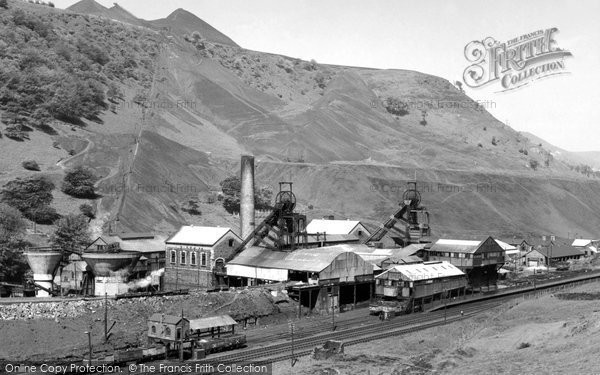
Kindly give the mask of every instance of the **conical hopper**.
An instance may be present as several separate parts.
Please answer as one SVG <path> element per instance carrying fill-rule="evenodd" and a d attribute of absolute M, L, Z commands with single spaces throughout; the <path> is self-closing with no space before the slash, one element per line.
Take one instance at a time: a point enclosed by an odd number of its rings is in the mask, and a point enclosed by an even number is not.
<path fill-rule="evenodd" d="M 92 269 L 94 276 L 98 276 L 102 277 L 109 276 L 113 273 L 120 271 L 130 271 L 136 264 L 141 255 L 140 253 L 134 252 L 101 253 L 93 253 L 83 253 L 82 258 Z"/>
<path fill-rule="evenodd" d="M 62 258 L 62 253 L 54 250 L 31 250 L 24 253 L 27 259 L 29 265 L 33 273 L 34 282 L 38 285 L 48 290 L 52 290 L 53 275 Z M 36 295 L 38 297 L 47 297 L 51 294 L 44 290 L 37 290 Z"/>

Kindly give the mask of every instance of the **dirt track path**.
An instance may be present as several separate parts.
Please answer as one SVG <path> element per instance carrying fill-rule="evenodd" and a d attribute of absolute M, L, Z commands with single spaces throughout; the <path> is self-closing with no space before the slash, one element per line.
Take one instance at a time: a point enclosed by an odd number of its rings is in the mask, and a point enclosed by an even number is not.
<path fill-rule="evenodd" d="M 88 143 L 84 149 L 78 153 L 74 155 L 68 157 L 64 159 L 59 160 L 56 164 L 58 166 L 62 169 L 66 169 L 65 163 L 66 163 L 80 156 L 81 156 L 90 151 L 91 148 L 95 145 L 93 141 L 92 142 L 89 138 L 85 138 Z"/>

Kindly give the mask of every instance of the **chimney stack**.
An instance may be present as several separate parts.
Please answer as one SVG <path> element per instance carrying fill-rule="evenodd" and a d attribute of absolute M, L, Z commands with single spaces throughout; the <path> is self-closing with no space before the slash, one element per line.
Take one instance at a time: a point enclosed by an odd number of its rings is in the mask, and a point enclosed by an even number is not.
<path fill-rule="evenodd" d="M 255 227 L 254 192 L 254 156 L 246 155 L 242 155 L 241 160 L 241 179 L 240 216 L 240 227 L 242 239 L 245 239 L 254 231 Z"/>

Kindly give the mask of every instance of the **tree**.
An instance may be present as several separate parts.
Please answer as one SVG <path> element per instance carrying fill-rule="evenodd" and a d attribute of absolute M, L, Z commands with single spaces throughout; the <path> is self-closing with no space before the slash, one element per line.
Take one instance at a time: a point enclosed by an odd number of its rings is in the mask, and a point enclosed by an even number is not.
<path fill-rule="evenodd" d="M 55 230 L 50 237 L 50 241 L 52 245 L 59 248 L 64 252 L 82 251 L 80 250 L 88 245 L 90 241 L 89 225 L 86 217 L 82 215 L 77 215 L 71 214 L 60 219 L 58 222 Z"/>
<path fill-rule="evenodd" d="M 3 203 L 0 203 L 0 243 L 6 243 L 11 239 L 20 237 L 25 234 L 26 227 L 26 223 L 20 211 L 15 208 Z"/>
<path fill-rule="evenodd" d="M 97 180 L 97 178 L 91 170 L 82 166 L 78 166 L 68 171 L 64 178 L 62 186 L 62 191 L 67 194 L 79 198 L 91 199 L 96 198 L 95 188 L 94 185 Z"/>
<path fill-rule="evenodd" d="M 95 211 L 93 207 L 89 204 L 86 203 L 79 206 L 79 208 L 80 212 L 85 216 L 91 219 L 94 219 L 95 217 Z"/>
<path fill-rule="evenodd" d="M 0 0 L 0 8 L 8 9 L 8 5 L 7 0 Z"/>
<path fill-rule="evenodd" d="M 221 181 L 220 185 L 222 189 L 223 194 L 226 195 L 233 196 L 237 195 L 239 196 L 241 189 L 241 181 L 239 177 L 235 176 L 231 176 L 224 179 L 226 180 Z"/>
<path fill-rule="evenodd" d="M 109 101 L 113 103 L 117 103 L 117 99 L 118 100 L 123 98 L 123 94 L 119 87 L 113 82 L 111 82 L 108 87 L 108 89 L 106 95 Z"/>
<path fill-rule="evenodd" d="M 52 191 L 55 187 L 53 183 L 44 176 L 24 179 L 18 178 L 5 184 L 0 192 L 0 201 L 13 207 L 19 210 L 29 219 L 39 223 L 38 218 L 37 220 L 35 214 L 41 211 L 46 214 L 53 210 L 49 206 L 53 199 Z"/>
<path fill-rule="evenodd" d="M 459 90 L 460 92 L 464 93 L 464 91 L 463 87 L 462 82 L 459 81 L 455 81 L 455 85 Z"/>
<path fill-rule="evenodd" d="M 222 199 L 223 206 L 227 212 L 231 213 L 240 211 L 241 179 L 236 176 L 231 176 L 220 182 L 223 194 L 223 201 Z M 256 190 L 255 191 L 255 208 L 259 210 L 269 210 L 272 206 L 272 202 L 273 192 L 271 188 L 267 186 L 263 186 Z"/>
<path fill-rule="evenodd" d="M 427 124 L 426 118 L 427 116 L 427 111 L 425 110 L 421 110 L 422 120 L 420 122 L 421 125 L 426 126 Z"/>
<path fill-rule="evenodd" d="M 202 213 L 199 208 L 198 202 L 195 200 L 189 200 L 182 208 L 183 211 L 189 213 L 187 214 L 198 216 L 202 214 Z"/>
<path fill-rule="evenodd" d="M 255 195 L 255 208 L 259 210 L 268 210 L 272 208 L 272 202 L 273 192 L 271 188 L 267 186 L 263 186 L 259 188 Z"/>
<path fill-rule="evenodd" d="M 22 239 L 26 229 L 26 223 L 19 211 L 15 208 L 5 204 L 0 204 L 0 281 L 9 282 L 22 282 L 28 267 L 27 263 L 23 255 L 23 250 L 26 244 Z"/>

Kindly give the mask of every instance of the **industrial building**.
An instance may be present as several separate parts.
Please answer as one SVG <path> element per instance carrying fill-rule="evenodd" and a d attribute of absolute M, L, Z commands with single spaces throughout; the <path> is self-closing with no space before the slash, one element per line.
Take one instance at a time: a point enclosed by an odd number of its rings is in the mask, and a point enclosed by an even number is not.
<path fill-rule="evenodd" d="M 572 242 L 571 246 L 579 250 L 586 256 L 590 256 L 594 255 L 598 253 L 598 249 L 600 242 L 599 240 L 576 239 Z"/>
<path fill-rule="evenodd" d="M 214 269 L 223 267 L 224 260 L 229 258 L 242 241 L 230 228 L 222 227 L 192 226 L 182 226 L 179 230 L 165 241 L 166 262 L 164 283 L 167 290 L 190 288 L 205 288 L 212 289 L 218 286 L 214 273 Z"/>
<path fill-rule="evenodd" d="M 182 316 L 175 316 L 156 313 L 151 316 L 148 320 L 148 331 L 147 335 L 149 344 L 153 344 L 155 343 L 164 345 L 171 349 L 174 346 L 189 334 L 190 326 L 190 321 L 186 318 Z"/>
<path fill-rule="evenodd" d="M 498 278 L 498 270 L 505 264 L 505 250 L 491 237 L 478 241 L 464 240 L 440 239 L 428 249 L 426 249 L 426 256 L 428 261 L 446 261 L 457 267 L 462 271 L 467 274 L 470 287 L 474 289 L 489 288 L 487 289 L 496 287 Z"/>
<path fill-rule="evenodd" d="M 529 267 L 547 266 L 548 265 L 552 266 L 559 262 L 565 262 L 571 260 L 576 260 L 584 257 L 584 254 L 579 250 L 571 246 L 565 245 L 553 245 L 555 246 L 541 247 L 529 251 L 524 258 L 524 264 Z"/>
<path fill-rule="evenodd" d="M 286 252 L 273 250 L 263 247 L 253 246 L 243 251 L 227 265 L 227 272 L 229 279 L 238 279 L 247 285 L 254 285 L 267 282 L 300 281 L 311 284 L 326 283 L 336 281 L 350 282 L 373 275 L 373 265 L 364 261 L 360 256 L 349 250 L 349 245 L 339 245 L 319 248 L 298 249 L 292 252 Z"/>
<path fill-rule="evenodd" d="M 309 236 L 314 235 L 321 235 L 326 238 L 328 237 L 332 238 L 331 235 L 341 236 L 347 236 L 347 238 L 352 240 L 361 241 L 369 237 L 371 234 L 360 221 L 352 220 L 336 220 L 331 216 L 321 219 L 313 219 L 306 227 L 306 231 Z"/>
<path fill-rule="evenodd" d="M 120 248 L 120 243 L 101 236 L 92 242 L 84 251 L 81 256 L 91 269 L 94 278 L 93 285 L 93 295 L 100 296 L 108 295 L 112 296 L 122 294 L 129 292 L 129 288 L 128 283 L 133 270 L 142 253 L 131 251 L 126 251 Z M 90 280 L 84 280 L 83 288 L 87 289 L 87 284 Z"/>
<path fill-rule="evenodd" d="M 460 269 L 446 261 L 438 261 L 434 262 L 427 262 L 415 264 L 402 264 L 394 266 L 375 277 L 375 292 L 378 297 L 385 299 L 394 299 L 404 302 L 406 306 L 414 310 L 414 306 L 421 306 L 435 299 L 450 298 L 464 294 L 467 286 L 467 277 Z"/>

